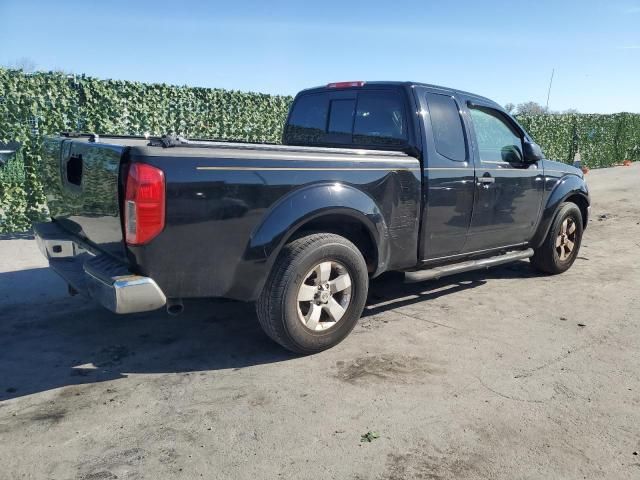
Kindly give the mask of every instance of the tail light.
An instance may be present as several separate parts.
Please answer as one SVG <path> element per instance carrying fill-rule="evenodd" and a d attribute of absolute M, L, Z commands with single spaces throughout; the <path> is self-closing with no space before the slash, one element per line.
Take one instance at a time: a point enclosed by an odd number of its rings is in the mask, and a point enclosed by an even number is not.
<path fill-rule="evenodd" d="M 165 180 L 163 171 L 153 166 L 141 163 L 133 163 L 129 168 L 126 183 L 124 213 L 125 234 L 127 245 L 140 245 L 148 243 L 163 230 L 165 223 Z"/>

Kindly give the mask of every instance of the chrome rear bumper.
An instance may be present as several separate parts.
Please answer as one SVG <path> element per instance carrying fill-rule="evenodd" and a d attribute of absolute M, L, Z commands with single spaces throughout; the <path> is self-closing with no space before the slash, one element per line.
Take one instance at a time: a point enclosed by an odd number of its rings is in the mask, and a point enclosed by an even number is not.
<path fill-rule="evenodd" d="M 132 274 L 125 266 L 106 254 L 94 255 L 82 246 L 74 237 L 53 222 L 35 224 L 34 228 L 36 240 L 41 251 L 48 260 L 51 267 L 75 290 L 84 295 L 94 299 L 104 307 L 118 314 L 133 313 L 153 310 L 163 307 L 166 303 L 166 297 L 160 288 L 152 278 Z"/>

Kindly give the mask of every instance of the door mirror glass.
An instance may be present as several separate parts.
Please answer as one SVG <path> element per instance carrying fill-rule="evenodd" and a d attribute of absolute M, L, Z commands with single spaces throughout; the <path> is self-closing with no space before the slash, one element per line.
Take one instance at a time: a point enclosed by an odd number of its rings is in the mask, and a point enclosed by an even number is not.
<path fill-rule="evenodd" d="M 544 159 L 544 155 L 540 146 L 536 143 L 530 142 L 525 141 L 523 145 L 524 147 L 524 158 L 525 162 L 530 163 L 535 163 L 539 161 Z"/>

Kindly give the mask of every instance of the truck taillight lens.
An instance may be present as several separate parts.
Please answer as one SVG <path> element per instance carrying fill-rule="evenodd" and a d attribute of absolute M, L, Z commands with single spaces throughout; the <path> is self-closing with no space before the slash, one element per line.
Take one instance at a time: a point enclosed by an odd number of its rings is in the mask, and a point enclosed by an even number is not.
<path fill-rule="evenodd" d="M 165 223 L 165 180 L 163 171 L 155 167 L 141 163 L 133 163 L 129 168 L 126 182 L 124 212 L 124 220 L 127 245 L 141 245 L 147 243 L 155 237 L 163 230 Z"/>
<path fill-rule="evenodd" d="M 364 81 L 347 81 L 343 82 L 335 82 L 327 84 L 327 88 L 335 88 L 339 89 L 357 87 L 362 87 L 366 84 L 365 83 Z"/>

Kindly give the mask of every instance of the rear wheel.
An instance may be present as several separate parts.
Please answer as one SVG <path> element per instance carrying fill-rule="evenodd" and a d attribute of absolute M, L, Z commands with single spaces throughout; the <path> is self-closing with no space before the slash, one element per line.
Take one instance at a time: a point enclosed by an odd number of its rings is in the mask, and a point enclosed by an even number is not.
<path fill-rule="evenodd" d="M 541 246 L 535 250 L 534 255 L 531 259 L 531 263 L 537 270 L 551 274 L 559 274 L 569 269 L 577 257 L 581 242 L 583 231 L 582 216 L 579 207 L 573 203 L 567 202 L 561 204 L 547 236 Z"/>
<path fill-rule="evenodd" d="M 262 328 L 274 340 L 286 348 L 297 353 L 310 354 L 332 347 L 344 339 L 355 326 L 363 310 L 367 295 L 368 275 L 366 263 L 360 251 L 348 240 L 335 234 L 321 233 L 299 238 L 286 245 L 276 261 L 262 293 L 257 302 L 257 315 Z"/>

